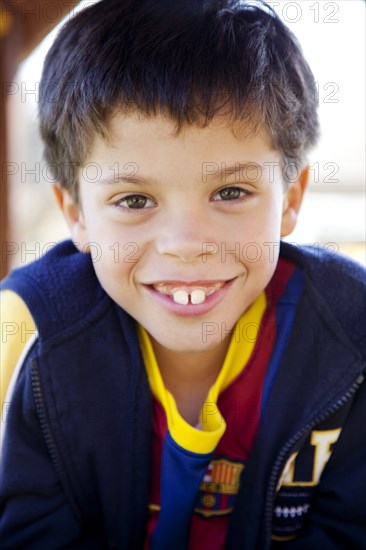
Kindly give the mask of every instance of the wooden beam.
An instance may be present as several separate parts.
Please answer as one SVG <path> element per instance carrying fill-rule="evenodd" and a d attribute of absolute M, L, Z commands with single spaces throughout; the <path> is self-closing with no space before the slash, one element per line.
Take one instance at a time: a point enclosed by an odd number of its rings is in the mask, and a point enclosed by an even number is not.
<path fill-rule="evenodd" d="M 0 230 L 1 248 L 0 279 L 8 273 L 9 265 L 7 251 L 11 233 L 9 225 L 8 190 L 8 182 L 6 170 L 8 156 L 7 145 L 7 125 L 11 123 L 7 118 L 7 101 L 12 89 L 12 80 L 19 64 L 66 15 L 80 2 L 69 0 L 45 0 L 41 1 L 29 0 L 5 0 L 0 2 L 0 68 L 1 86 L 0 125 L 0 163 L 1 169 L 0 192 Z"/>

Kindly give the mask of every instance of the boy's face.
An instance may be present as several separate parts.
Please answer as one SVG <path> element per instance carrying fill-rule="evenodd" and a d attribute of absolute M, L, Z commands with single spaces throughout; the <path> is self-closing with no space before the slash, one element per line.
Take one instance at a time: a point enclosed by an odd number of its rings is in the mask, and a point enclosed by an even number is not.
<path fill-rule="evenodd" d="M 61 201 L 75 241 L 80 249 L 86 251 L 89 243 L 98 279 L 110 297 L 140 323 L 160 345 L 177 352 L 202 352 L 219 346 L 240 317 L 270 281 L 277 264 L 280 237 L 293 229 L 304 186 L 304 178 L 284 191 L 280 153 L 274 150 L 267 135 L 261 132 L 255 136 L 240 136 L 222 123 L 215 121 L 206 128 L 188 127 L 174 137 L 175 124 L 161 116 L 150 118 L 119 114 L 110 122 L 111 138 L 109 142 L 96 138 L 86 164 L 80 175 L 80 196 L 82 211 L 76 208 L 65 191 Z"/>

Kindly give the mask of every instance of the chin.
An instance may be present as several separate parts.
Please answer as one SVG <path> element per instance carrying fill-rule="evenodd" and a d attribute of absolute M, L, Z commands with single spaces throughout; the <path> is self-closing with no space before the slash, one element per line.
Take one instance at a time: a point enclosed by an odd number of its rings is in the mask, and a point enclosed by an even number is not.
<path fill-rule="evenodd" d="M 219 346 L 222 342 L 219 336 L 205 338 L 201 333 L 198 337 L 182 338 L 176 340 L 156 339 L 159 344 L 172 352 L 179 354 L 195 354 L 207 352 L 212 350 Z"/>

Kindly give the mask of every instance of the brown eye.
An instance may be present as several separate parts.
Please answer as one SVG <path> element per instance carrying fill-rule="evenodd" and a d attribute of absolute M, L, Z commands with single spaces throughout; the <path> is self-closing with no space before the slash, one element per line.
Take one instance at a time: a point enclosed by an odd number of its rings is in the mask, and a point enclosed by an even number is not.
<path fill-rule="evenodd" d="M 222 200 L 234 200 L 240 198 L 241 194 L 241 189 L 234 187 L 227 187 L 229 188 L 222 189 L 219 193 L 220 196 Z"/>
<path fill-rule="evenodd" d="M 226 187 L 216 192 L 212 198 L 213 201 L 231 201 L 244 200 L 248 198 L 254 194 L 241 187 L 229 186 L 231 187 Z"/>
<path fill-rule="evenodd" d="M 136 209 L 143 208 L 146 204 L 147 198 L 141 195 L 133 195 L 124 199 L 125 204 L 128 208 L 132 208 Z"/>
<path fill-rule="evenodd" d="M 138 194 L 130 195 L 118 200 L 115 204 L 116 207 L 121 207 L 126 209 L 135 210 L 142 209 L 153 206 L 154 202 L 146 196 Z"/>

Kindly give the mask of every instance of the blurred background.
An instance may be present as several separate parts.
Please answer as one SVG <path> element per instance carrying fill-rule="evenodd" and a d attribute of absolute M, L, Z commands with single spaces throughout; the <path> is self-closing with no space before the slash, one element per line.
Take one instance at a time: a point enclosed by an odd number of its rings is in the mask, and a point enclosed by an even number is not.
<path fill-rule="evenodd" d="M 365 231 L 366 221 L 365 186 L 365 4 L 364 0 L 310 1 L 291 1 L 279 0 L 268 2 L 299 39 L 316 79 L 322 132 L 319 144 L 309 157 L 310 173 L 310 185 L 305 199 L 297 229 L 286 241 L 299 243 L 317 243 L 332 250 L 343 252 L 366 266 Z M 52 177 L 42 159 L 42 147 L 38 132 L 37 113 L 38 90 L 44 57 L 58 30 L 58 21 L 94 2 L 85 1 L 75 6 L 76 2 L 19 2 L 1 3 L 1 32 L 3 36 L 16 31 L 9 26 L 10 4 L 15 4 L 18 11 L 14 16 L 38 23 L 39 28 L 32 43 L 28 48 L 30 52 L 17 66 L 17 71 L 2 82 L 2 101 L 6 127 L 2 121 L 6 160 L 2 165 L 2 262 L 3 270 L 33 260 L 43 254 L 52 244 L 69 235 L 66 226 L 56 207 L 51 188 Z M 53 27 L 52 31 L 40 42 L 40 37 Z M 5 185 L 8 191 L 5 197 Z"/>

